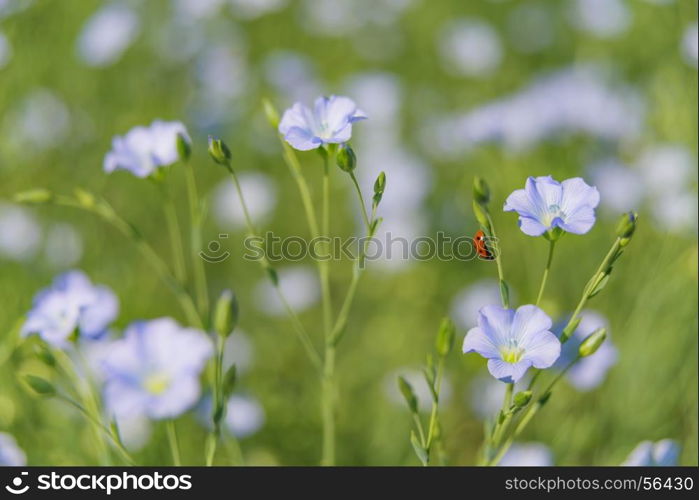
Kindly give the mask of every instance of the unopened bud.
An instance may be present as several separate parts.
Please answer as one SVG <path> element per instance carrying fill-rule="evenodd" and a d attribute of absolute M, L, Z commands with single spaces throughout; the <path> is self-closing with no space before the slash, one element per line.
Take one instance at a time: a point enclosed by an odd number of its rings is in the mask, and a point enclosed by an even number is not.
<path fill-rule="evenodd" d="M 339 168 L 346 172 L 351 172 L 355 169 L 356 165 L 356 158 L 355 154 L 353 150 L 348 144 L 343 144 L 338 150 L 336 157 L 336 162 Z"/>
<path fill-rule="evenodd" d="M 83 207 L 88 209 L 93 208 L 96 204 L 96 200 L 95 195 L 81 188 L 75 188 L 73 192 L 76 200 Z"/>
<path fill-rule="evenodd" d="M 234 293 L 228 289 L 222 292 L 216 304 L 214 311 L 214 329 L 218 335 L 225 338 L 229 336 L 235 328 L 238 322 L 239 312 L 238 303 Z"/>
<path fill-rule="evenodd" d="M 418 409 L 417 399 L 411 386 L 402 376 L 398 376 L 398 383 L 400 391 L 404 398 L 409 408 L 412 413 L 417 413 Z"/>
<path fill-rule="evenodd" d="M 490 189 L 488 185 L 485 180 L 480 177 L 476 176 L 473 181 L 473 197 L 476 202 L 482 205 L 486 205 L 490 200 Z"/>
<path fill-rule="evenodd" d="M 373 200 L 375 205 L 378 205 L 380 202 L 384 193 L 386 185 L 386 174 L 382 171 L 378 176 L 374 184 L 374 195 Z"/>
<path fill-rule="evenodd" d="M 56 390 L 53 384 L 46 380 L 40 377 L 33 375 L 25 375 L 24 380 L 29 387 L 36 393 L 41 396 L 48 397 L 54 396 L 56 394 Z"/>
<path fill-rule="evenodd" d="M 278 112 L 274 106 L 271 101 L 266 98 L 262 100 L 263 109 L 266 117 L 271 126 L 275 129 L 277 129 L 279 125 L 280 119 Z"/>
<path fill-rule="evenodd" d="M 581 344 L 578 350 L 580 356 L 585 357 L 589 356 L 595 353 L 602 344 L 606 338 L 606 329 L 602 327 L 596 330 L 587 337 L 585 339 Z"/>
<path fill-rule="evenodd" d="M 231 152 L 223 141 L 219 139 L 209 136 L 208 143 L 208 151 L 213 160 L 217 163 L 225 166 L 229 165 L 231 157 Z"/>
<path fill-rule="evenodd" d="M 181 161 L 185 162 L 189 159 L 191 155 L 192 147 L 190 139 L 182 133 L 178 133 L 176 139 L 176 144 L 179 157 Z"/>
<path fill-rule="evenodd" d="M 490 231 L 490 224 L 488 216 L 485 207 L 479 204 L 475 199 L 472 204 L 473 211 L 476 219 L 481 227 L 489 231 Z"/>
<path fill-rule="evenodd" d="M 638 215 L 636 212 L 630 211 L 630 212 L 623 214 L 620 219 L 617 226 L 616 231 L 617 236 L 623 239 L 630 239 L 634 232 L 636 228 L 636 226 Z"/>
<path fill-rule="evenodd" d="M 441 323 L 436 342 L 436 350 L 438 355 L 442 357 L 447 356 L 453 347 L 455 335 L 455 327 L 452 321 L 448 318 L 444 318 Z"/>
<path fill-rule="evenodd" d="M 40 204 L 50 202 L 53 196 L 51 192 L 45 189 L 34 189 L 18 193 L 14 196 L 14 200 L 19 203 L 27 203 Z"/>
<path fill-rule="evenodd" d="M 529 390 L 525 390 L 515 394 L 513 400 L 515 406 L 519 408 L 525 407 L 530 401 L 533 393 Z"/>
<path fill-rule="evenodd" d="M 565 343 L 572 335 L 578 327 L 583 317 L 577 316 L 573 321 L 569 322 L 563 330 L 561 334 L 560 339 L 561 343 Z"/>

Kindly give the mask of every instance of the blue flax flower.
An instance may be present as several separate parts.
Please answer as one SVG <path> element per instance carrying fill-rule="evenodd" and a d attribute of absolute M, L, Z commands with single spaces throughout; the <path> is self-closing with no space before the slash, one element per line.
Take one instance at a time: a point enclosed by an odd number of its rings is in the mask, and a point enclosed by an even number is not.
<path fill-rule="evenodd" d="M 503 308 L 499 306 L 487 306 L 479 309 L 478 326 L 468 331 L 463 343 L 463 353 L 476 352 L 488 359 L 488 368 L 491 374 L 499 380 L 509 383 L 517 382 L 531 366 L 542 369 L 552 366 L 559 356 L 561 348 L 560 342 L 550 330 L 553 321 L 540 309 L 533 305 L 523 305 L 516 310 Z"/>
<path fill-rule="evenodd" d="M 526 182 L 525 188 L 514 191 L 507 199 L 504 206 L 504 211 L 516 211 L 519 216 L 519 225 L 523 233 L 532 236 L 539 236 L 548 231 L 552 231 L 558 228 L 563 231 L 576 234 L 583 234 L 588 232 L 595 223 L 595 209 L 599 203 L 600 199 L 597 189 L 586 184 L 582 178 L 571 178 L 559 183 L 550 176 L 529 177 Z"/>
<path fill-rule="evenodd" d="M 669 439 L 664 439 L 654 443 L 650 441 L 644 441 L 638 444 L 621 465 L 626 466 L 673 466 L 677 465 L 680 449 L 676 441 Z"/>
<path fill-rule="evenodd" d="M 82 271 L 74 270 L 62 274 L 55 278 L 51 286 L 41 291 L 34 297 L 33 306 L 29 312 L 21 331 L 22 336 L 37 334 L 46 342 L 57 347 L 65 347 L 73 334 L 77 332 L 83 338 L 96 339 L 102 336 L 111 322 L 117 317 L 119 305 L 116 295 L 106 286 L 94 285 Z"/>
<path fill-rule="evenodd" d="M 179 158 L 177 143 L 177 138 L 180 134 L 186 142 L 191 142 L 185 127 L 182 123 L 156 120 L 149 127 L 137 126 L 128 131 L 124 136 L 114 136 L 112 143 L 112 150 L 105 155 L 103 166 L 105 172 L 110 173 L 116 170 L 127 170 L 137 177 L 146 178 L 155 172 L 158 168 L 168 166 L 176 162 Z"/>
<path fill-rule="evenodd" d="M 339 144 L 348 142 L 352 134 L 352 124 L 357 121 L 368 118 L 349 97 L 333 96 L 327 97 L 320 97 L 316 100 L 312 109 L 298 102 L 284 112 L 279 125 L 279 131 L 293 148 L 304 151 L 315 149 L 325 144 Z"/>
<path fill-rule="evenodd" d="M 182 327 L 172 318 L 160 318 L 155 320 L 132 323 L 126 330 L 124 338 L 114 341 L 109 351 L 102 360 L 101 366 L 105 382 L 104 394 L 107 407 L 118 418 L 128 418 L 144 416 L 154 419 L 174 418 L 191 408 L 200 397 L 200 385 L 199 376 L 213 353 L 212 341 L 201 331 Z"/>

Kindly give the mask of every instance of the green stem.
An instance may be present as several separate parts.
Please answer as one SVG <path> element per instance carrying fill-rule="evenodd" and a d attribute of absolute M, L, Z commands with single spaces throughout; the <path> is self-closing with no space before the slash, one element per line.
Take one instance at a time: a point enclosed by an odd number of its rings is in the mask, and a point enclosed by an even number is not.
<path fill-rule="evenodd" d="M 496 242 L 497 246 L 495 253 L 495 260 L 497 268 L 498 277 L 500 282 L 501 288 L 505 282 L 501 259 L 501 251 L 499 243 L 497 242 L 497 238 L 494 225 L 491 217 L 489 213 L 487 213 L 487 218 L 489 225 L 488 229 L 492 238 Z M 502 304 L 505 309 L 509 309 L 509 298 L 501 293 Z"/>
<path fill-rule="evenodd" d="M 185 164 L 186 178 L 190 216 L 191 231 L 190 240 L 190 249 L 195 292 L 197 299 L 197 304 L 202 317 L 208 317 L 209 311 L 209 304 L 207 280 L 203 260 L 199 255 L 202 245 L 202 226 L 201 204 L 198 193 L 193 167 L 189 164 Z"/>
<path fill-rule="evenodd" d="M 174 420 L 171 419 L 166 422 L 166 428 L 169 445 L 173 461 L 173 466 L 181 466 L 181 461 L 178 441 L 176 427 Z"/>
<path fill-rule="evenodd" d="M 435 400 L 433 399 L 426 443 L 425 448 L 427 451 L 429 457 L 431 446 L 432 444 L 437 423 L 439 399 Z M 440 356 L 438 363 L 437 372 L 435 383 L 435 391 L 439 397 L 442 379 L 443 374 L 444 358 Z"/>
<path fill-rule="evenodd" d="M 293 149 L 286 142 L 280 134 L 279 139 L 283 148 L 283 156 L 284 160 L 291 172 L 293 177 L 297 184 L 306 216 L 312 238 L 316 238 L 320 235 L 317 220 L 311 197 L 310 190 L 306 181 L 299 161 Z"/>
<path fill-rule="evenodd" d="M 371 222 L 368 215 L 364 199 L 358 182 L 354 172 L 350 171 L 349 174 L 355 188 L 359 201 L 362 215 L 364 223 L 366 227 L 367 232 L 371 231 Z"/>
<path fill-rule="evenodd" d="M 547 260 L 546 267 L 545 267 L 535 305 L 538 306 L 543 296 L 552 262 L 554 252 L 555 244 L 555 240 L 551 238 L 550 242 Z"/>
<path fill-rule="evenodd" d="M 203 324 L 193 300 L 182 285 L 171 272 L 168 266 L 158 254 L 145 240 L 135 227 L 123 219 L 104 201 L 91 206 L 83 204 L 69 197 L 60 196 L 53 202 L 57 205 L 80 209 L 96 215 L 116 228 L 135 245 L 159 277 L 173 293 L 178 301 L 189 323 L 194 327 L 203 328 Z"/>
<path fill-rule="evenodd" d="M 332 306 L 329 282 L 329 264 L 327 260 L 323 259 L 318 262 L 320 275 L 322 300 L 325 346 L 324 358 L 321 407 L 322 419 L 322 450 L 321 465 L 330 466 L 335 465 L 335 401 L 336 397 L 334 383 L 335 355 L 335 344 L 332 337 Z M 323 174 L 322 236 L 327 239 L 330 234 L 330 171 L 329 167 L 330 161 L 330 152 L 324 153 Z M 326 243 L 325 248 L 327 254 L 323 257 L 328 257 L 329 248 Z"/>
<path fill-rule="evenodd" d="M 413 417 L 416 427 L 417 428 L 421 446 L 424 448 L 426 444 L 426 440 L 425 435 L 423 428 L 422 423 L 417 413 L 412 413 Z"/>
<path fill-rule="evenodd" d="M 181 283 L 185 283 L 186 279 L 186 270 L 184 253 L 182 235 L 178 219 L 174 202 L 171 195 L 169 193 L 164 196 L 164 209 L 173 255 L 175 278 Z"/>
<path fill-rule="evenodd" d="M 321 368 L 321 362 L 320 357 L 311 340 L 309 335 L 293 310 L 276 280 L 272 279 L 271 274 L 266 273 L 275 289 L 292 324 L 293 329 L 306 351 L 311 361 L 317 368 Z M 231 176 L 242 207 L 249 236 L 260 239 L 251 218 L 242 190 L 238 177 L 232 167 L 229 164 L 227 167 Z M 271 270 L 271 265 L 265 255 L 260 261 L 263 268 L 267 271 Z"/>

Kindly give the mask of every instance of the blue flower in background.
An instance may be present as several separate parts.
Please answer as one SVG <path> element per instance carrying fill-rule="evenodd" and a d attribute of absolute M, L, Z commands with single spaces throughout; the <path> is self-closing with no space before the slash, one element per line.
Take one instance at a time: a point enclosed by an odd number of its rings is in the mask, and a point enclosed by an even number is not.
<path fill-rule="evenodd" d="M 168 122 L 156 120 L 149 127 L 137 126 L 128 131 L 124 136 L 114 136 L 112 143 L 112 150 L 105 155 L 103 166 L 105 172 L 110 173 L 116 170 L 126 170 L 138 177 L 144 178 L 150 176 L 160 167 L 168 166 L 178 161 L 179 157 L 177 145 L 177 136 L 181 135 L 187 142 L 191 142 L 185 126 L 179 122 Z"/>
<path fill-rule="evenodd" d="M 680 450 L 678 444 L 673 440 L 669 439 L 665 439 L 654 443 L 650 441 L 643 441 L 632 451 L 622 465 L 625 466 L 672 466 L 677 465 Z"/>
<path fill-rule="evenodd" d="M 108 287 L 99 285 L 95 286 L 82 271 L 74 270 L 62 274 L 55 278 L 51 286 L 41 291 L 35 296 L 32 307 L 21 330 L 22 336 L 37 334 L 46 342 L 57 347 L 65 347 L 73 333 L 78 331 L 80 338 L 96 339 L 102 336 L 111 322 L 117 317 L 119 306 L 118 298 Z"/>
<path fill-rule="evenodd" d="M 587 233 L 595 223 L 595 209 L 599 203 L 600 199 L 597 189 L 586 184 L 582 178 L 571 178 L 560 183 L 549 176 L 527 178 L 525 189 L 515 190 L 507 199 L 504 206 L 504 211 L 516 211 L 519 215 L 519 226 L 524 233 L 531 236 L 538 236 L 558 228 L 566 232 L 577 234 Z"/>
<path fill-rule="evenodd" d="M 279 125 L 279 131 L 293 148 L 304 151 L 315 149 L 325 144 L 341 144 L 350 140 L 352 133 L 352 124 L 357 121 L 368 118 L 350 98 L 339 96 L 317 98 L 312 109 L 300 103 L 296 103 L 284 113 Z"/>
<path fill-rule="evenodd" d="M 497 465 L 509 467 L 529 466 L 538 467 L 548 467 L 554 465 L 552 452 L 547 446 L 541 443 L 516 443 L 511 446 Z"/>
<path fill-rule="evenodd" d="M 476 352 L 488 359 L 488 369 L 493 376 L 499 380 L 509 383 L 517 382 L 531 366 L 542 369 L 552 366 L 559 356 L 561 348 L 560 342 L 550 330 L 552 323 L 550 318 L 539 308 L 533 305 L 523 305 L 516 310 L 503 308 L 499 306 L 486 306 L 479 311 L 478 326 L 468 331 L 463 343 L 463 353 Z"/>
<path fill-rule="evenodd" d="M 174 418 L 186 411 L 196 403 L 200 394 L 199 376 L 213 352 L 212 341 L 201 331 L 182 327 L 171 318 L 160 318 L 155 320 L 132 323 L 126 330 L 124 338 L 113 342 L 109 351 L 103 359 L 101 365 L 105 382 L 104 394 L 107 407 L 118 417 L 129 418 L 144 415 L 154 419 Z"/>
<path fill-rule="evenodd" d="M 607 337 L 594 354 L 580 359 L 566 374 L 567 379 L 577 389 L 583 391 L 591 390 L 599 385 L 604 381 L 607 371 L 617 363 L 618 353 L 609 336 L 609 326 L 607 320 L 597 313 L 590 311 L 581 311 L 582 320 L 568 342 L 563 346 L 561 354 L 556 366 L 562 369 L 577 357 L 579 347 L 583 340 L 595 330 L 604 327 L 607 331 Z"/>
<path fill-rule="evenodd" d="M 0 432 L 0 466 L 22 466 L 26 465 L 26 455 L 18 445 L 16 441 L 12 435 L 6 433 Z"/>

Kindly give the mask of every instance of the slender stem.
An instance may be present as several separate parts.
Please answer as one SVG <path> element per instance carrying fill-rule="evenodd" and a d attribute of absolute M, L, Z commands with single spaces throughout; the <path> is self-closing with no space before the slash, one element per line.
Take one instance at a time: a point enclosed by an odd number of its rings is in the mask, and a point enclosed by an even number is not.
<path fill-rule="evenodd" d="M 434 437 L 437 422 L 439 401 L 437 397 L 436 401 L 433 399 L 426 444 L 425 448 L 426 448 L 429 457 L 430 450 Z M 444 358 L 440 356 L 438 363 L 437 372 L 435 383 L 435 391 L 439 397 L 442 379 L 443 374 Z"/>
<path fill-rule="evenodd" d="M 209 313 L 209 302 L 207 281 L 203 258 L 199 255 L 202 245 L 202 231 L 201 227 L 202 223 L 201 204 L 198 193 L 193 167 L 189 164 L 185 164 L 186 178 L 190 216 L 191 231 L 190 238 L 190 250 L 192 262 L 192 268 L 197 305 L 202 316 L 206 318 Z"/>
<path fill-rule="evenodd" d="M 364 199 L 358 182 L 354 172 L 349 172 L 349 174 L 354 186 L 359 200 L 361 211 L 365 226 L 367 231 L 371 231 L 371 223 L 367 211 Z"/>
<path fill-rule="evenodd" d="M 494 225 L 491 217 L 488 212 L 487 217 L 489 225 L 490 236 L 495 240 L 497 247 L 495 250 L 494 255 L 497 268 L 498 276 L 500 283 L 500 287 L 505 282 L 501 259 L 501 251 L 500 246 L 497 242 L 497 238 Z M 509 309 L 509 300 L 506 296 L 501 293 L 501 297 L 504 309 Z"/>
<path fill-rule="evenodd" d="M 220 421 L 222 417 L 222 409 L 224 404 L 222 384 L 223 376 L 223 356 L 225 344 L 222 336 L 216 334 L 216 352 L 214 360 L 213 406 L 212 411 L 212 419 L 213 427 L 207 439 L 205 447 L 206 453 L 206 466 L 212 466 L 220 436 Z"/>
<path fill-rule="evenodd" d="M 319 260 L 324 325 L 326 340 L 329 336 L 332 325 L 332 304 L 329 283 L 329 261 L 325 258 Z M 323 176 L 322 230 L 322 236 L 327 239 L 330 235 L 330 171 L 329 167 L 330 159 L 330 154 L 329 152 L 324 155 Z M 323 256 L 329 258 L 329 246 L 327 242 L 325 244 L 326 255 Z"/>
<path fill-rule="evenodd" d="M 276 280 L 271 279 L 271 276 L 267 273 L 283 305 L 285 310 L 291 321 L 294 330 L 305 349 L 311 361 L 316 367 L 320 368 L 321 364 L 320 357 L 311 340 L 309 335 L 293 310 Z M 229 164 L 228 169 L 231 176 L 242 207 L 248 232 L 251 237 L 259 238 L 248 209 L 239 180 L 235 172 Z M 262 266 L 265 270 L 269 270 L 271 266 L 265 255 L 260 261 Z"/>
<path fill-rule="evenodd" d="M 193 300 L 186 290 L 173 274 L 165 262 L 152 247 L 148 244 L 140 233 L 134 226 L 123 219 L 104 201 L 92 206 L 87 206 L 69 197 L 61 196 L 53 202 L 57 205 L 80 209 L 98 216 L 116 228 L 136 246 L 162 281 L 168 286 L 178 301 L 189 323 L 194 327 L 202 328 L 203 324 Z"/>
<path fill-rule="evenodd" d="M 510 383 L 506 384 L 506 389 L 504 398 L 503 402 L 502 411 L 504 412 L 508 411 L 512 403 L 512 398 L 514 386 L 514 383 Z"/>
<path fill-rule="evenodd" d="M 164 195 L 164 209 L 173 255 L 175 278 L 181 283 L 185 283 L 186 279 L 186 270 L 182 235 L 174 202 L 171 195 L 168 193 Z"/>
<path fill-rule="evenodd" d="M 283 148 L 283 157 L 291 172 L 293 177 L 297 184 L 306 216 L 312 238 L 318 238 L 319 232 L 317 220 L 311 197 L 310 190 L 306 181 L 299 161 L 293 149 L 286 142 L 280 134 L 279 138 Z"/>
<path fill-rule="evenodd" d="M 555 240 L 551 239 L 550 242 L 547 260 L 546 266 L 544 270 L 541 283 L 537 297 L 535 305 L 538 306 L 542 298 L 546 285 L 552 261 L 554 252 L 555 244 Z"/>
<path fill-rule="evenodd" d="M 113 432 L 92 415 L 84 406 L 67 396 L 58 394 L 56 398 L 67 403 L 75 408 L 93 424 L 99 428 L 103 433 L 107 435 L 115 447 L 120 453 L 125 461 L 128 465 L 136 465 L 134 461 L 117 436 L 115 436 Z"/>
<path fill-rule="evenodd" d="M 174 420 L 171 419 L 166 422 L 166 428 L 169 445 L 173 461 L 173 466 L 181 466 L 180 454 L 176 426 Z"/>
<path fill-rule="evenodd" d="M 413 417 L 416 427 L 417 428 L 420 440 L 420 444 L 424 447 L 425 447 L 426 443 L 425 433 L 424 432 L 421 420 L 420 419 L 418 414 L 414 413 L 413 412 Z"/>

